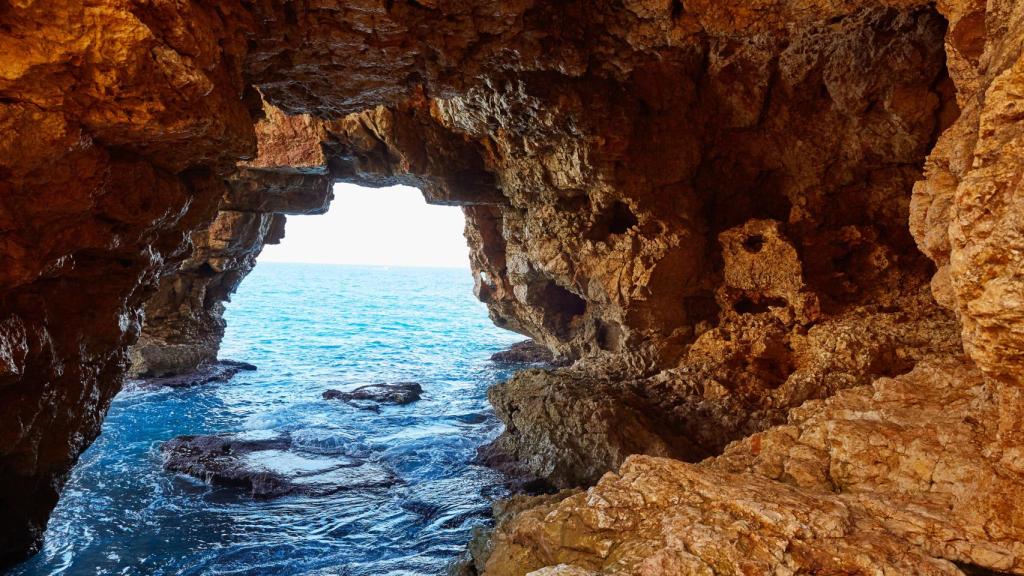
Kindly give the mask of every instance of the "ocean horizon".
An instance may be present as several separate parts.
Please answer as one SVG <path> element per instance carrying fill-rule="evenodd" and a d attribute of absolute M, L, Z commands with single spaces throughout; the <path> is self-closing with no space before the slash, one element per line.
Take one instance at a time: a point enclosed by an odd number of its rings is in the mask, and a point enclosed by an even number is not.
<path fill-rule="evenodd" d="M 240 373 L 229 382 L 184 389 L 147 389 L 128 386 L 113 402 L 99 439 L 80 457 L 51 520 L 41 552 L 12 571 L 14 575 L 69 574 L 395 574 L 418 575 L 438 574 L 463 551 L 474 527 L 488 525 L 490 502 L 506 492 L 500 473 L 470 463 L 478 447 L 497 435 L 501 427 L 486 400 L 486 388 L 508 377 L 512 371 L 489 360 L 490 355 L 523 338 L 492 325 L 485 306 L 473 297 L 470 270 L 451 268 L 261 262 L 243 283 L 226 309 L 227 331 L 219 358 L 253 363 L 258 370 Z M 362 462 L 395 476 L 394 484 L 345 489 L 329 494 L 254 498 L 238 488 L 219 486 L 163 470 L 160 445 L 177 436 L 195 434 L 239 434 L 287 437 L 291 445 L 286 462 Z M 405 406 L 381 406 L 378 411 L 321 397 L 326 390 L 411 380 L 422 384 L 423 399 Z"/>

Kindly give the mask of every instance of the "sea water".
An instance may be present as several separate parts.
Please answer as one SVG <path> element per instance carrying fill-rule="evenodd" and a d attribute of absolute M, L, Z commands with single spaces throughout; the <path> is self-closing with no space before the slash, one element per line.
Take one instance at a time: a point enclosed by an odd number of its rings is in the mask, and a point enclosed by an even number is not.
<path fill-rule="evenodd" d="M 477 447 L 496 436 L 501 427 L 486 402 L 486 388 L 510 376 L 509 370 L 490 361 L 488 356 L 522 338 L 492 325 L 484 306 L 473 298 L 471 273 L 465 269 L 391 268 L 261 263 L 241 286 L 225 314 L 228 326 L 220 357 L 254 363 L 259 370 L 240 373 L 229 382 L 186 389 L 125 390 L 114 399 L 101 434 L 76 465 L 50 521 L 41 552 L 12 571 L 17 575 L 64 574 L 242 574 L 437 575 L 463 550 L 473 528 L 488 523 L 489 501 L 502 492 L 502 478 L 494 471 L 470 464 Z M 215 486 L 162 470 L 159 444 L 179 434 L 237 433 L 288 434 L 303 451 L 344 459 L 355 453 L 389 469 L 400 479 L 396 485 L 343 491 L 318 497 L 296 495 L 256 500 L 243 490 Z M 411 380 L 423 385 L 423 399 L 405 406 L 383 406 L 378 413 L 320 397 L 326 389 Z"/>

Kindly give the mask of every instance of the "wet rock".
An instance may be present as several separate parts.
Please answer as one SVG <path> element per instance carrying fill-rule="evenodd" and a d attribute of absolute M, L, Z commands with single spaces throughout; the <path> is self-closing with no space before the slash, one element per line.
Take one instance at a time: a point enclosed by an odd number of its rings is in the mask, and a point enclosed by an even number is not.
<path fill-rule="evenodd" d="M 335 455 L 328 456 L 297 450 L 288 436 L 264 436 L 257 434 L 222 434 L 199 436 L 181 436 L 165 442 L 161 447 L 165 470 L 186 474 L 212 484 L 239 488 L 258 498 L 276 497 L 289 494 L 326 495 L 343 490 L 392 486 L 400 481 L 391 471 L 380 465 L 362 459 Z"/>
<path fill-rule="evenodd" d="M 398 383 L 365 385 L 349 391 L 343 391 L 332 389 L 323 392 L 322 397 L 328 400 L 339 400 L 353 404 L 363 409 L 378 410 L 380 404 L 405 405 L 417 401 L 421 398 L 422 387 L 419 383 L 411 382 L 400 382 Z"/>
<path fill-rule="evenodd" d="M 143 377 L 133 380 L 134 385 L 139 388 L 157 388 L 161 387 L 180 388 L 192 387 L 212 383 L 220 383 L 227 382 L 240 372 L 257 370 L 256 366 L 250 363 L 228 360 L 219 360 L 214 362 L 202 364 L 194 370 L 181 375 L 154 377 Z"/>
<path fill-rule="evenodd" d="M 550 350 L 546 347 L 537 343 L 534 340 L 530 339 L 514 344 L 505 350 L 492 354 L 491 360 L 498 363 L 509 364 L 550 364 L 554 362 L 554 356 Z"/>

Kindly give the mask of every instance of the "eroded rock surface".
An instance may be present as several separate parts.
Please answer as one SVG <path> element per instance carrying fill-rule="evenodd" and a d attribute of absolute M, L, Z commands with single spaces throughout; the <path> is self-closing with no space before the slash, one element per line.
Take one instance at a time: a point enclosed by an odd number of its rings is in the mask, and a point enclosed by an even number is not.
<path fill-rule="evenodd" d="M 172 274 L 161 278 L 157 292 L 147 300 L 142 334 L 131 350 L 131 375 L 138 377 L 169 377 L 188 374 L 216 362 L 218 350 L 225 331 L 224 305 L 256 263 L 256 259 L 266 244 L 278 244 L 285 235 L 285 214 L 321 214 L 327 211 L 333 196 L 321 144 L 322 128 L 308 116 L 287 116 L 264 102 L 263 109 L 265 117 L 256 124 L 258 153 L 252 161 L 240 162 L 234 174 L 227 180 L 219 210 L 210 226 L 191 233 L 192 254 Z"/>
<path fill-rule="evenodd" d="M 255 365 L 243 362 L 227 360 L 202 363 L 192 371 L 169 376 L 147 377 L 129 381 L 131 385 L 141 388 L 157 388 L 161 387 L 178 388 L 186 388 L 213 383 L 221 383 L 230 381 L 234 376 L 243 371 L 253 371 L 257 369 Z"/>
<path fill-rule="evenodd" d="M 295 446 L 287 436 L 266 437 L 258 433 L 199 436 L 180 436 L 164 443 L 161 448 L 165 470 L 186 474 L 208 483 L 240 489 L 254 497 L 266 498 L 299 493 L 309 495 L 326 495 L 343 490 L 391 486 L 400 480 L 384 466 L 362 459 L 336 454 L 328 455 L 304 452 Z"/>
<path fill-rule="evenodd" d="M 423 387 L 417 382 L 400 382 L 398 383 L 365 385 L 346 391 L 331 389 L 323 392 L 322 397 L 327 400 L 338 400 L 353 404 L 363 409 L 379 410 L 379 405 L 383 404 L 404 405 L 417 401 L 421 398 Z"/>
<path fill-rule="evenodd" d="M 486 563 L 484 574 L 523 574 L 547 567 L 546 574 L 678 574 L 747 573 L 873 573 L 962 574 L 970 569 L 1020 573 L 1024 567 L 1020 498 L 1024 489 L 1024 476 L 992 459 L 987 448 L 997 441 L 998 389 L 967 361 L 957 358 L 922 362 L 907 375 L 840 392 L 826 401 L 812 401 L 791 412 L 790 422 L 731 445 L 722 456 L 694 465 L 661 458 L 631 456 L 617 473 L 607 474 L 594 488 L 555 503 L 544 500 L 498 525 Z"/>
<path fill-rule="evenodd" d="M 549 349 L 532 340 L 526 340 L 512 345 L 508 349 L 497 352 L 491 355 L 491 360 L 498 363 L 505 364 L 550 364 L 555 361 L 554 357 Z"/>
<path fill-rule="evenodd" d="M 332 181 L 419 186 L 428 201 L 464 206 L 476 292 L 497 324 L 521 332 L 575 365 L 552 372 L 528 372 L 493 393 L 509 429 L 497 444 L 529 472 L 565 485 L 589 482 L 622 464 L 590 492 L 513 514 L 499 526 L 487 570 L 494 573 L 640 573 L 787 570 L 956 574 L 957 566 L 1021 573 L 1018 497 L 999 501 L 977 492 L 1015 494 L 1024 463 L 1022 163 L 1024 159 L 1024 2 L 877 0 L 537 2 L 530 0 L 229 2 L 17 2 L 0 4 L 0 311 L 0 556 L 9 561 L 36 548 L 66 474 L 94 436 L 126 372 L 169 376 L 213 360 L 223 332 L 222 305 L 250 269 L 263 244 L 281 239 L 285 214 L 325 211 Z M 828 452 L 846 444 L 885 455 L 882 465 Z M 650 456 L 626 458 L 631 451 L 692 460 L 726 451 L 700 465 Z M 955 447 L 945 427 L 968 439 Z"/>

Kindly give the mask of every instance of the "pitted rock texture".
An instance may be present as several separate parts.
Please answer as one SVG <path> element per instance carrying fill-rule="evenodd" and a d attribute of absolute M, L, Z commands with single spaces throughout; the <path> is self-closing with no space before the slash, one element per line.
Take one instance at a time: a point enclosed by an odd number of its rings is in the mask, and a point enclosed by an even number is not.
<path fill-rule="evenodd" d="M 663 418 L 665 410 L 642 395 L 608 379 L 582 379 L 569 370 L 554 372 L 533 369 L 519 372 L 511 381 L 491 388 L 487 396 L 505 425 L 505 430 L 496 442 L 481 449 L 478 461 L 529 481 L 539 480 L 559 488 L 587 485 L 597 481 L 604 472 L 615 468 L 630 454 L 647 454 L 694 460 L 707 455 L 684 432 L 677 422 Z"/>
<path fill-rule="evenodd" d="M 631 456 L 617 473 L 609 473 L 593 488 L 555 503 L 545 499 L 500 522 L 484 558 L 477 559 L 485 574 L 575 574 L 876 573 L 921 574 L 1024 573 L 1024 548 L 1019 500 L 1024 490 L 1024 476 L 992 459 L 986 450 L 997 439 L 999 385 L 985 380 L 978 368 L 959 358 L 923 361 L 910 374 L 838 393 L 828 400 L 810 402 L 792 412 L 788 423 L 734 444 L 721 456 L 695 465 L 646 456 Z"/>
<path fill-rule="evenodd" d="M 606 363 L 584 362 L 555 372 L 525 371 L 489 391 L 490 400 L 506 427 L 503 433 L 484 453 L 484 460 L 517 475 L 542 479 L 559 488 L 594 484 L 604 472 L 615 469 L 631 454 L 670 456 L 692 461 L 721 452 L 728 443 L 785 421 L 790 410 L 811 399 L 824 398 L 844 389 L 870 383 L 875 377 L 905 374 L 921 359 L 957 354 L 962 349 L 954 316 L 936 305 L 924 287 L 885 304 L 852 306 L 837 315 L 822 313 L 818 293 L 805 284 L 795 250 L 780 234 L 777 221 L 753 220 L 720 235 L 725 277 L 716 295 L 721 311 L 717 327 L 705 328 L 676 366 L 647 377 L 630 376 L 626 370 L 610 370 Z"/>
<path fill-rule="evenodd" d="M 554 362 L 554 357 L 550 350 L 532 340 L 526 340 L 512 345 L 508 349 L 497 352 L 491 355 L 490 359 L 494 362 L 501 364 L 550 364 Z"/>
<path fill-rule="evenodd" d="M 795 407 L 908 372 L 928 391 L 946 381 L 939 363 L 965 352 L 963 386 L 994 386 L 995 435 L 981 434 L 957 466 L 976 467 L 979 480 L 1024 472 L 1021 191 L 1024 3 L 1019 0 L 679 1 L 390 0 L 225 2 L 95 2 L 83 5 L 41 0 L 0 4 L 0 257 L 0 510 L 0 557 L 9 561 L 35 549 L 68 470 L 92 439 L 133 358 L 136 372 L 172 373 L 214 358 L 223 328 L 220 307 L 251 267 L 263 244 L 281 237 L 283 213 L 325 210 L 331 181 L 418 185 L 428 201 L 464 206 L 476 292 L 497 324 L 524 333 L 576 365 L 550 376 L 523 376 L 503 393 L 522 417 L 504 440 L 527 462 L 533 446 L 544 469 L 574 471 L 556 464 L 594 449 L 599 464 L 565 483 L 589 480 L 637 448 L 615 439 L 613 420 L 574 442 L 553 444 L 547 439 L 576 436 L 579 414 L 547 419 L 530 398 L 582 398 L 626 417 L 642 405 L 652 451 L 687 458 L 675 441 L 715 454 L 731 441 L 785 422 Z M 601 484 L 625 521 L 644 511 L 638 532 L 594 541 L 597 551 L 666 550 L 647 570 L 740 564 L 869 570 L 871 558 L 895 572 L 956 571 L 951 561 L 1017 573 L 1016 512 L 981 498 L 963 518 L 928 508 L 946 497 L 934 489 L 859 491 L 857 501 L 745 472 L 636 457 Z M 546 573 L 615 570 L 581 552 L 563 562 L 550 541 L 523 535 L 515 552 Z M 681 502 L 682 527 L 662 546 L 646 527 L 664 517 L 663 502 Z M 914 416 L 924 429 L 943 414 L 923 408 Z M 893 402 L 919 408 L 934 401 L 905 395 Z M 554 515 L 535 529 L 557 535 L 561 525 Z M 553 383 L 522 396 L 513 391 L 547 378 Z M 883 476 L 864 475 L 865 488 Z M 587 396 L 587 381 L 603 383 Z"/>
<path fill-rule="evenodd" d="M 285 234 L 285 214 L 321 214 L 326 212 L 333 197 L 321 147 L 322 130 L 317 122 L 307 116 L 288 117 L 264 102 L 265 118 L 256 124 L 258 152 L 254 161 L 241 162 L 227 182 L 217 215 L 209 227 L 191 233 L 192 254 L 174 273 L 161 278 L 157 293 L 146 301 L 143 330 L 138 342 L 131 349 L 131 375 L 135 377 L 170 377 L 190 374 L 202 366 L 214 363 L 226 327 L 223 319 L 224 305 L 256 263 L 256 259 L 265 245 L 279 243 Z"/>

